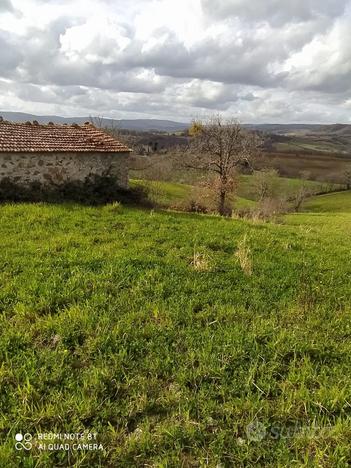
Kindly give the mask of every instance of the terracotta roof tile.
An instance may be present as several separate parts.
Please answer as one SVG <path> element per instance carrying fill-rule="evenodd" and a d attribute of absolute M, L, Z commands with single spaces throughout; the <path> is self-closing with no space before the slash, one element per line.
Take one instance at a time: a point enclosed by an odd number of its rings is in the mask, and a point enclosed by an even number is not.
<path fill-rule="evenodd" d="M 89 123 L 82 125 L 61 125 L 50 123 L 47 125 L 41 125 L 36 122 L 16 123 L 0 120 L 0 152 L 114 152 L 128 152 L 132 150 L 108 134 Z"/>

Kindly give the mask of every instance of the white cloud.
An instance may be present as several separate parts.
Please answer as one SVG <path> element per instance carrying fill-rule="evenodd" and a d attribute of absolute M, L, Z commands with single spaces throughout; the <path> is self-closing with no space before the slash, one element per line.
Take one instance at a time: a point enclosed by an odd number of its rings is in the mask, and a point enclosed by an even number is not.
<path fill-rule="evenodd" d="M 3 110 L 12 109 L 43 113 L 51 112 L 88 114 L 99 113 L 114 116 L 147 116 L 186 119 L 202 112 L 219 111 L 236 116 L 246 121 L 349 121 L 351 82 L 351 32 L 350 0 L 291 0 L 287 2 L 272 0 L 144 0 L 126 1 L 94 0 L 0 0 L 0 106 Z"/>

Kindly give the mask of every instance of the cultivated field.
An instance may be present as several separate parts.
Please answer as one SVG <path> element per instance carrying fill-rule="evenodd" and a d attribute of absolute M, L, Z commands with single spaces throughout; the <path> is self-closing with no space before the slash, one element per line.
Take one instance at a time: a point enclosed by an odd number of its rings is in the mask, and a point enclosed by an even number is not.
<path fill-rule="evenodd" d="M 278 170 L 281 176 L 289 178 L 296 178 L 300 177 L 302 171 L 307 171 L 314 180 L 327 181 L 334 183 L 344 183 L 344 175 L 346 171 L 350 170 L 351 164 L 351 159 L 349 154 L 310 153 L 301 151 L 291 151 L 289 152 L 278 152 L 266 153 L 257 163 L 257 168 L 272 167 Z"/>
<path fill-rule="evenodd" d="M 93 208 L 74 205 L 17 204 L 0 206 L 2 247 L 0 251 L 1 365 L 1 434 L 5 442 L 1 447 L 0 465 L 33 467 L 84 466 L 226 467 L 239 466 L 347 466 L 351 460 L 351 374 L 351 257 L 350 246 L 351 218 L 351 192 L 311 198 L 304 213 L 285 216 L 279 224 L 259 223 L 208 216 L 144 210 L 111 205 Z M 31 452 L 15 452 L 13 435 L 19 432 L 75 432 L 85 430 L 95 432 L 105 451 L 75 452 L 40 452 L 34 439 Z"/>

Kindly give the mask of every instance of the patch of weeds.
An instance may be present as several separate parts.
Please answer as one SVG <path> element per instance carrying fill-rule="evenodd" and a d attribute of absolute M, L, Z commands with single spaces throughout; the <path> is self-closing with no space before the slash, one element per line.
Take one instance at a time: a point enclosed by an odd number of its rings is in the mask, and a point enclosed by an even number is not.
<path fill-rule="evenodd" d="M 104 211 L 110 213 L 115 213 L 115 214 L 123 212 L 122 211 L 122 205 L 120 202 L 116 201 L 115 201 L 104 206 Z"/>
<path fill-rule="evenodd" d="M 239 241 L 238 247 L 236 252 L 235 255 L 239 262 L 240 266 L 242 270 L 246 275 L 251 276 L 253 272 L 253 267 L 252 254 L 251 249 L 248 243 L 247 237 L 246 233 L 243 238 Z"/>
<path fill-rule="evenodd" d="M 191 261 L 191 265 L 194 270 L 200 272 L 207 272 L 212 271 L 214 266 L 212 257 L 207 253 L 209 252 L 198 250 L 195 245 L 194 247 L 193 256 Z"/>

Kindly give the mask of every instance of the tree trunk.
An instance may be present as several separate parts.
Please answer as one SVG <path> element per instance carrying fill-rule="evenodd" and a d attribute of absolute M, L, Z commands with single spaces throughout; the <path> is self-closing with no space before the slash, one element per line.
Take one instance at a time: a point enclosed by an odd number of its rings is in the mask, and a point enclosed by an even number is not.
<path fill-rule="evenodd" d="M 225 206 L 226 192 L 225 190 L 221 190 L 220 193 L 218 209 L 219 214 L 222 216 L 226 215 L 225 214 Z"/>

